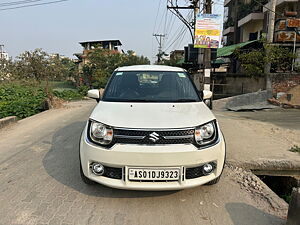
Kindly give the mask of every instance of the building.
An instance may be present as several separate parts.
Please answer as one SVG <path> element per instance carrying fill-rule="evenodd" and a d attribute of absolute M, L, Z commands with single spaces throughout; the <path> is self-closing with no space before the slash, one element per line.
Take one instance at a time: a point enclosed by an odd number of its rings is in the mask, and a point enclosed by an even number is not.
<path fill-rule="evenodd" d="M 87 64 L 88 62 L 88 54 L 95 49 L 106 49 L 111 51 L 115 51 L 121 53 L 120 48 L 121 45 L 122 47 L 122 42 L 121 44 L 120 40 L 100 40 L 98 41 L 91 41 L 79 42 L 79 43 L 83 48 L 83 52 L 81 53 L 76 53 L 74 54 L 77 58 L 76 62 L 79 64 L 79 69 L 81 69 L 83 65 Z"/>
<path fill-rule="evenodd" d="M 0 45 L 0 60 L 3 59 L 8 60 L 9 58 L 8 53 L 4 51 L 4 45 Z"/>
<path fill-rule="evenodd" d="M 259 39 L 268 32 L 268 20 L 269 10 L 271 6 L 270 0 L 225 0 L 224 5 L 224 17 L 223 44 L 226 46 Z M 278 38 L 278 35 L 284 36 L 285 35 L 277 31 L 289 32 L 297 28 L 300 34 L 300 0 L 277 0 L 276 9 L 276 22 L 275 29 L 274 42 L 278 43 L 293 44 L 293 41 L 289 41 L 286 39 L 282 39 Z M 277 25 L 278 21 L 282 21 L 282 23 L 287 23 L 287 27 L 281 27 L 279 31 Z M 288 23 L 287 20 L 294 20 L 294 27 L 288 27 Z M 298 44 L 300 44 L 300 36 L 299 33 L 296 42 Z M 294 31 L 292 36 L 295 35 L 295 31 Z M 298 26 L 296 25 L 298 22 Z"/>
<path fill-rule="evenodd" d="M 223 41 L 224 48 L 217 52 L 226 52 L 226 55 L 222 54 L 217 54 L 221 57 L 225 57 L 229 58 L 236 48 L 261 48 L 259 44 L 254 43 L 255 41 L 267 36 L 268 30 L 270 7 L 271 9 L 271 0 L 225 0 L 224 5 L 224 18 Z M 274 37 L 272 45 L 281 46 L 289 49 L 298 56 L 295 61 L 295 65 L 300 63 L 300 0 L 276 0 L 276 9 L 274 31 Z M 239 66 L 235 59 L 231 59 L 229 65 L 229 71 L 234 73 L 239 72 Z"/>

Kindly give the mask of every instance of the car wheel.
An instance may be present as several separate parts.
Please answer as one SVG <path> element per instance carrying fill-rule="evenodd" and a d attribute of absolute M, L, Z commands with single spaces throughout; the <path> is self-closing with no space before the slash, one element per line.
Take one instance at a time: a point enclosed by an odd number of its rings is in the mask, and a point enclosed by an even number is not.
<path fill-rule="evenodd" d="M 88 185 L 93 185 L 97 183 L 93 181 L 86 177 L 83 172 L 82 167 L 80 162 L 80 172 L 81 178 L 84 183 Z"/>
<path fill-rule="evenodd" d="M 221 177 L 221 174 L 220 176 L 209 182 L 204 185 L 213 185 L 218 183 Z"/>

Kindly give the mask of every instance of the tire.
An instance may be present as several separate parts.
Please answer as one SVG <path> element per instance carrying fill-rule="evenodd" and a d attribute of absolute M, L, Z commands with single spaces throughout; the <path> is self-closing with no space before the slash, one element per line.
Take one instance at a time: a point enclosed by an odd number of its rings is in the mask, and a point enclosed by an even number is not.
<path fill-rule="evenodd" d="M 88 185 L 93 185 L 97 183 L 93 181 L 86 177 L 83 172 L 81 162 L 80 164 L 80 172 L 81 178 L 84 183 Z"/>
<path fill-rule="evenodd" d="M 221 174 L 220 176 L 209 182 L 204 185 L 213 185 L 218 183 L 221 177 Z"/>

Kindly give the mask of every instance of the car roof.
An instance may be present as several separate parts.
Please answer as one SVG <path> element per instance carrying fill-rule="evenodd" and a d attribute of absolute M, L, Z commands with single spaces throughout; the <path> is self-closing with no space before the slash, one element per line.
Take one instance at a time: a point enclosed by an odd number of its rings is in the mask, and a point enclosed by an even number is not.
<path fill-rule="evenodd" d="M 175 67 L 160 65 L 133 65 L 135 66 L 130 66 L 120 67 L 115 70 L 116 71 L 160 71 L 169 72 L 167 71 L 176 72 L 186 72 L 183 68 Z"/>

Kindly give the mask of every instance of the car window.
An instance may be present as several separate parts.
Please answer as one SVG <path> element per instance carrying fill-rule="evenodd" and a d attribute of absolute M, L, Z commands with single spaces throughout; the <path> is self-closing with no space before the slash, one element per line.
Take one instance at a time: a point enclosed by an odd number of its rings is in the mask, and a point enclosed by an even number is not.
<path fill-rule="evenodd" d="M 122 72 L 115 72 L 106 88 L 102 101 L 112 101 L 131 102 L 129 101 L 142 102 L 146 101 L 153 102 L 191 102 L 200 101 L 199 97 L 196 90 L 188 76 L 188 74 L 184 72 L 171 72 L 137 71 L 126 71 Z"/>

